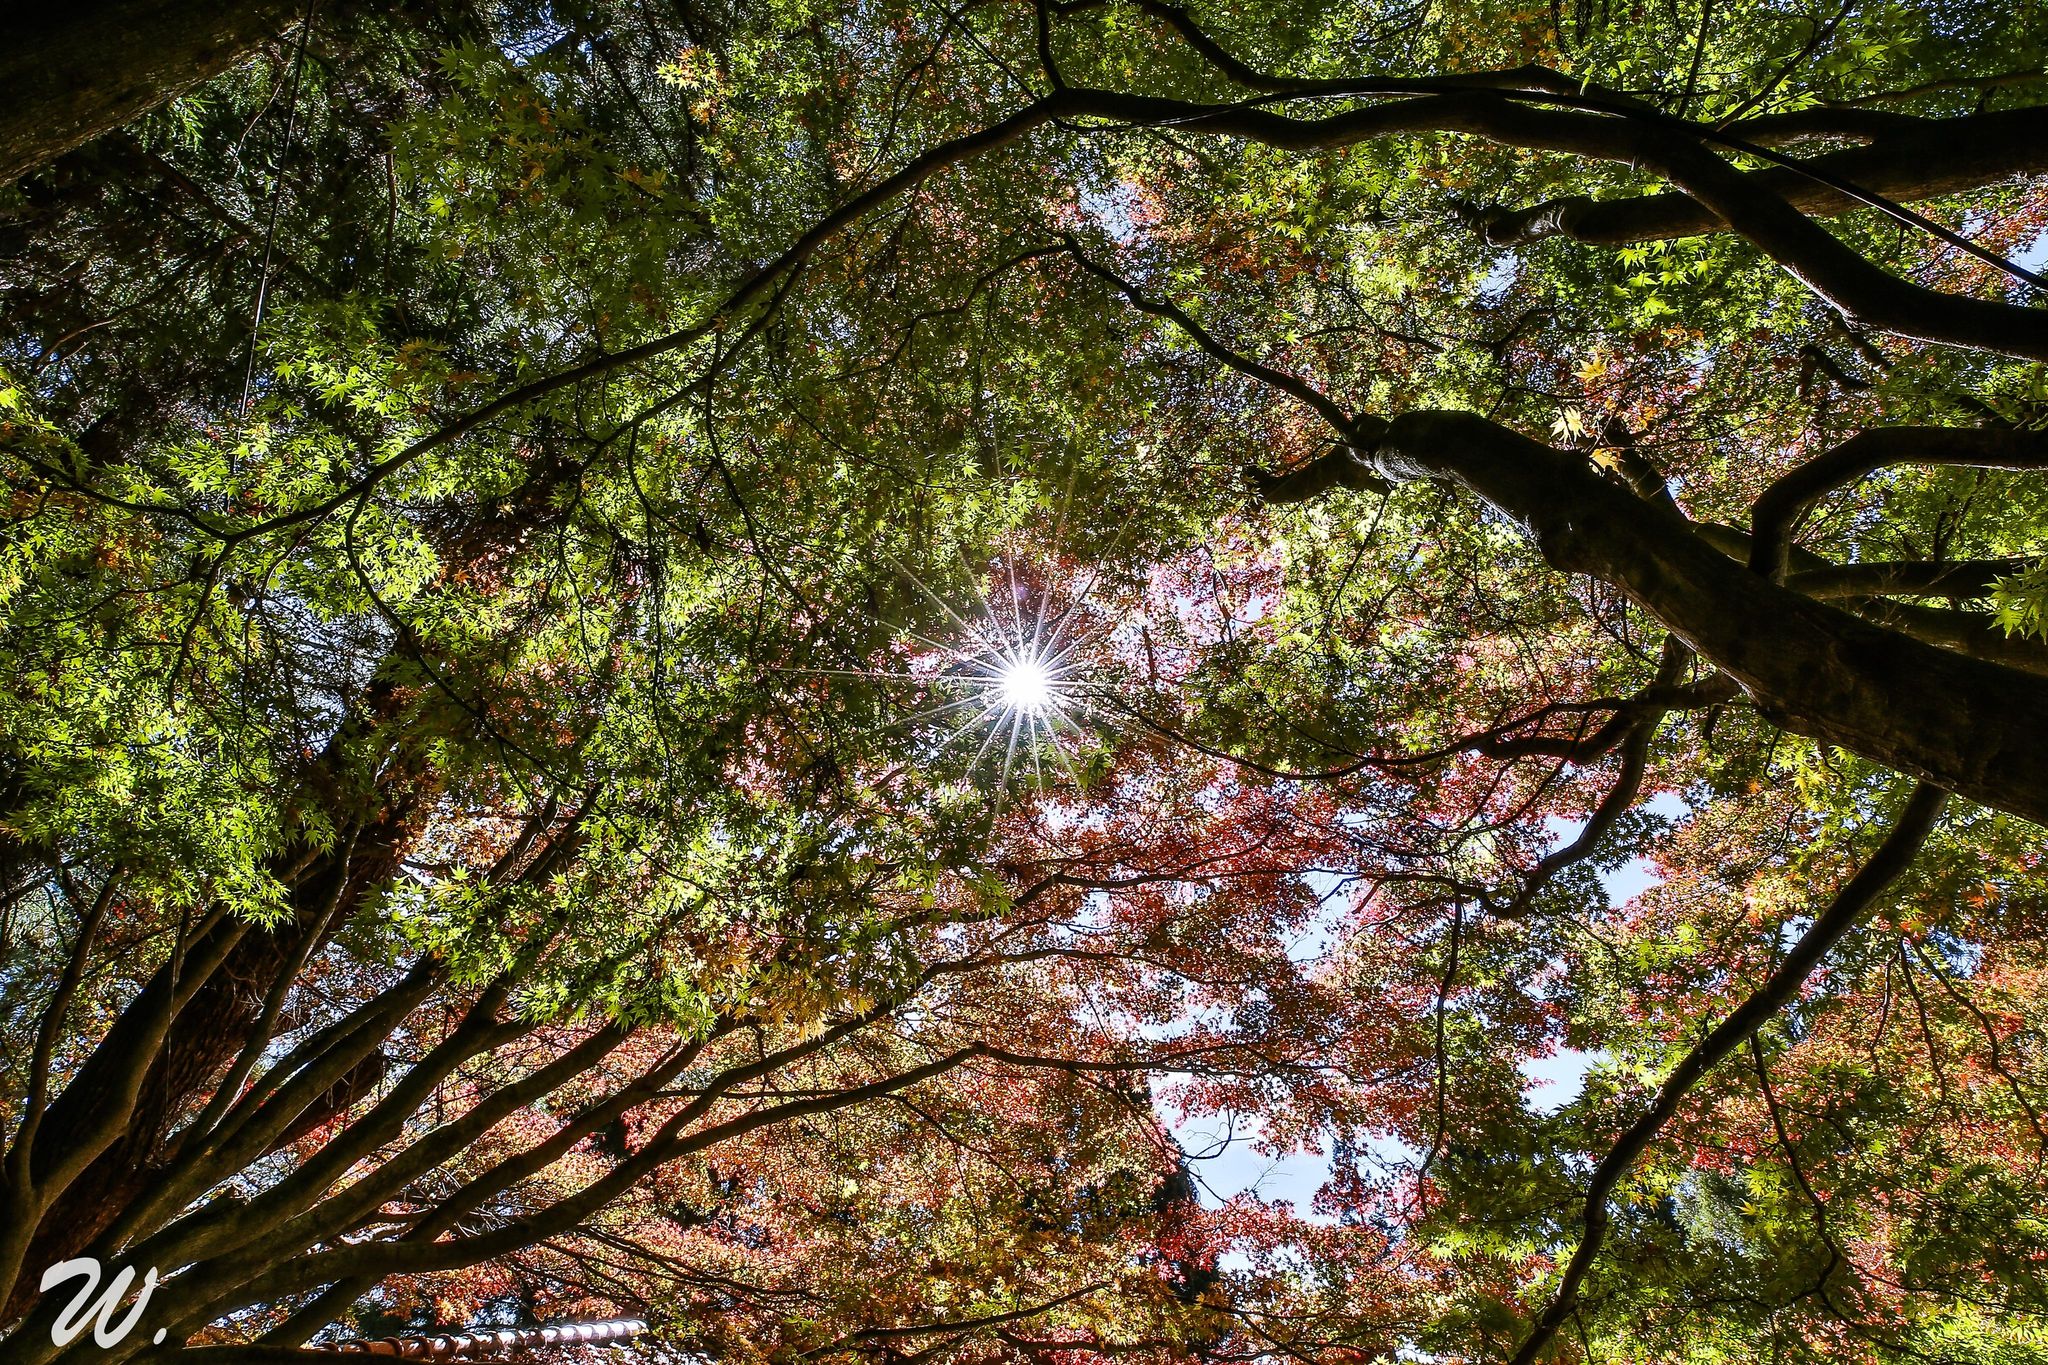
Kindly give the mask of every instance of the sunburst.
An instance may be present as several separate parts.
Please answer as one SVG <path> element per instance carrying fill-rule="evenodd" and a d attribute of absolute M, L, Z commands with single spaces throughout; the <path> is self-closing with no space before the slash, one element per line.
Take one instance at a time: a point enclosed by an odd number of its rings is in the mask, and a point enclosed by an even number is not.
<path fill-rule="evenodd" d="M 792 671 L 903 686 L 910 707 L 892 727 L 912 734 L 910 763 L 938 764 L 949 754 L 967 754 L 966 769 L 995 775 L 993 810 L 999 815 L 1017 772 L 1028 771 L 1033 788 L 1043 792 L 1062 775 L 1077 789 L 1083 784 L 1074 754 L 1099 739 L 1114 713 L 1108 695 L 1123 685 L 1108 642 L 1120 623 L 1119 612 L 1091 598 L 1095 577 L 1061 583 L 1052 571 L 1005 556 L 977 572 L 963 560 L 964 577 L 973 602 L 951 601 L 904 564 L 895 568 L 934 605 L 943 624 L 931 635 L 873 618 L 905 646 L 894 668 L 806 669 Z"/>
<path fill-rule="evenodd" d="M 940 692 L 953 694 L 921 715 L 957 717 L 932 750 L 934 758 L 957 742 L 981 735 L 970 766 L 979 767 L 1001 749 L 999 801 L 1021 757 L 1030 763 L 1035 786 L 1044 789 L 1047 757 L 1079 786 L 1067 747 L 1090 739 L 1088 720 L 1101 716 L 1095 693 L 1107 684 L 1090 652 L 1109 632 L 1114 622 L 1087 624 L 1083 604 L 1086 586 L 1055 613 L 1051 590 L 1020 587 L 1016 564 L 1007 560 L 988 580 L 1003 585 L 1001 610 L 976 586 L 978 611 L 970 617 L 940 603 L 958 631 L 951 641 L 925 643 L 941 666 L 933 682 Z"/>
<path fill-rule="evenodd" d="M 1022 656 L 1006 661 L 999 672 L 996 684 L 997 695 L 1005 708 L 1035 717 L 1044 713 L 1053 702 L 1054 692 L 1053 676 L 1036 654 L 1028 652 Z"/>

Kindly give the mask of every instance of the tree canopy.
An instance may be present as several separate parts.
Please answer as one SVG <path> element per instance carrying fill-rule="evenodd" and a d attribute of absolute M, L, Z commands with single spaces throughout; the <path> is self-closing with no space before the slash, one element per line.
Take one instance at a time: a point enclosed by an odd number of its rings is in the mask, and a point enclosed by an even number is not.
<path fill-rule="evenodd" d="M 85 1 L 0 22 L 0 479 L 0 1364 L 308 1358 L 308 1342 L 603 1314 L 646 1318 L 674 1349 L 721 1361 L 914 1363 L 2048 1361 L 2048 367 L 2048 10 L 1995 2 L 1167 0 L 412 0 L 400 5 Z M 159 1276 L 126 1337 L 66 1336 L 46 1269 L 81 1255 Z M 1215 1186 L 1199 1128 L 1321 1173 L 1305 1199 Z"/>

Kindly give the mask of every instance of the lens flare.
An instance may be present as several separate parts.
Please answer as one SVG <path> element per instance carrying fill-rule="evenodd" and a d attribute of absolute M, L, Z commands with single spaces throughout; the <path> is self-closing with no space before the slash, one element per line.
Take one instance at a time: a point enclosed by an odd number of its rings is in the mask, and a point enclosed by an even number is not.
<path fill-rule="evenodd" d="M 1025 654 L 1006 661 L 997 675 L 997 695 L 1005 708 L 1034 717 L 1043 714 L 1052 703 L 1054 683 L 1051 673 L 1035 654 Z"/>
<path fill-rule="evenodd" d="M 902 684 L 922 697 L 889 726 L 915 733 L 902 762 L 930 763 L 959 744 L 968 770 L 993 769 L 992 814 L 1000 818 L 1014 774 L 1022 770 L 1040 793 L 1062 774 L 1077 792 L 1086 785 L 1068 750 L 1089 747 L 1095 727 L 1114 724 L 1124 711 L 1107 699 L 1112 689 L 1143 686 L 1118 679 L 1113 661 L 1100 652 L 1125 618 L 1090 601 L 1094 574 L 1076 583 L 1047 582 L 1037 574 L 1020 575 L 1016 564 L 1003 561 L 977 572 L 962 559 L 974 605 L 950 600 L 901 563 L 895 565 L 951 625 L 932 636 L 870 616 L 897 634 L 896 666 L 790 670 L 820 676 Z"/>

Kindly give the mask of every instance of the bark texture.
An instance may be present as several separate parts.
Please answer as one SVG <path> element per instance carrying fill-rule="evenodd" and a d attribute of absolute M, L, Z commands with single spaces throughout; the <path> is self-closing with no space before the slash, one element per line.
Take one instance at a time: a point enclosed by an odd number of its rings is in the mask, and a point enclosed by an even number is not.
<path fill-rule="evenodd" d="M 267 40 L 288 30 L 303 17 L 304 5 L 283 0 L 84 0 L 80 3 L 50 4 L 25 0 L 0 17 L 0 181 L 11 182 L 235 65 Z"/>

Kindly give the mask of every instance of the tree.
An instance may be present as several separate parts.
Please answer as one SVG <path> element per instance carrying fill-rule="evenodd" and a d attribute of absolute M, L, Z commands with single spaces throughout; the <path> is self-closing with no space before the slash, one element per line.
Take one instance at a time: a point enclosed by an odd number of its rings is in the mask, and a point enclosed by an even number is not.
<path fill-rule="evenodd" d="M 2042 1349 L 2038 1010 L 2043 674 L 2041 280 L 2010 259 L 2044 231 L 2038 18 L 1985 5 L 1850 11 L 1681 3 L 1631 13 L 1293 4 L 1248 17 L 1141 0 L 1126 4 L 514 10 L 430 62 L 363 16 L 315 17 L 305 41 L 23 187 L 10 261 L 7 838 L 11 1107 L 1 1255 L 12 1359 L 52 1359 L 38 1268 L 80 1250 L 162 1264 L 167 1332 L 292 1347 L 351 1310 L 442 1318 L 592 1300 L 648 1312 L 716 1353 L 1438 1358 L 2023 1358 Z M 1205 1208 L 1138 1080 L 1177 1074 L 1189 1109 L 1255 1115 L 1272 1147 L 1329 1152 L 1319 1224 L 1247 1198 Z M 1551 1113 L 1531 1104 L 1523 1066 L 1561 1046 L 1589 1059 L 1583 1093 Z M 346 153 L 383 176 L 237 181 L 245 136 L 312 170 Z M 1594 870 L 1654 859 L 1663 884 L 1611 908 Z"/>
<path fill-rule="evenodd" d="M 165 4 L 147 0 L 106 0 L 92 5 L 22 9 L 8 21 L 5 64 L 0 69 L 8 95 L 0 109 L 0 179 L 13 180 L 100 135 L 117 128 L 250 55 L 259 44 L 288 30 L 303 14 L 300 6 L 263 0 L 210 4 Z"/>

